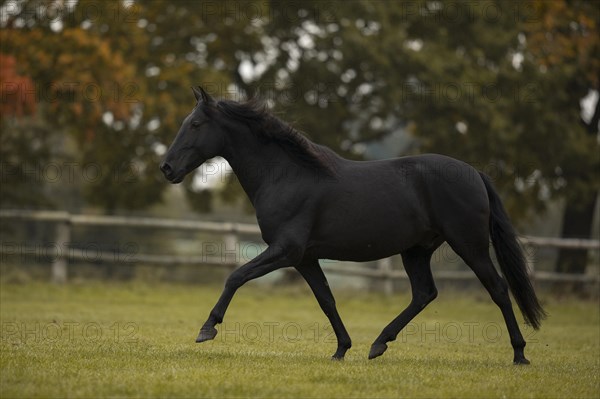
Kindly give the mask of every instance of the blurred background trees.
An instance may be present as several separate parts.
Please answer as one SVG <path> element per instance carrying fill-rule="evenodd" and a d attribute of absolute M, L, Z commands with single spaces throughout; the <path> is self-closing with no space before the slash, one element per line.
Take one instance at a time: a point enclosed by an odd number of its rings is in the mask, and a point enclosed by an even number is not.
<path fill-rule="evenodd" d="M 390 157 L 434 151 L 462 159 L 492 176 L 514 218 L 526 224 L 532 215 L 543 215 L 550 204 L 565 203 L 562 236 L 590 237 L 599 186 L 598 126 L 599 18 L 598 3 L 579 0 L 509 2 L 503 1 L 312 1 L 296 2 L 274 1 L 67 1 L 15 0 L 1 2 L 1 115 L 2 207 L 54 207 L 76 211 L 90 207 L 107 213 L 142 210 L 161 202 L 173 189 L 161 177 L 156 165 L 194 103 L 190 87 L 199 83 L 215 96 L 239 99 L 261 95 L 280 117 L 306 132 L 314 140 L 354 159 Z M 201 175 L 188 177 L 182 187 L 190 207 L 204 213 L 221 201 L 248 204 L 234 178 L 224 179 L 225 168 L 217 170 L 225 184 L 208 191 Z M 585 265 L 586 251 L 562 251 L 557 269 L 579 271 Z M 48 176 L 60 173 L 59 185 Z"/>

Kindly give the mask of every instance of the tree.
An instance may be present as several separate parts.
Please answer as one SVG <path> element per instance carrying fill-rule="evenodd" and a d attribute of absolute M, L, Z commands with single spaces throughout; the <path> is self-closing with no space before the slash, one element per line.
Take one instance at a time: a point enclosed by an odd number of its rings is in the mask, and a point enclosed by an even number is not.
<path fill-rule="evenodd" d="M 141 1 L 130 3 L 81 0 L 75 3 L 30 0 L 1 5 L 6 17 L 2 21 L 2 52 L 15 58 L 21 71 L 31 78 L 38 90 L 36 101 L 40 118 L 74 138 L 78 147 L 78 165 L 97 164 L 102 177 L 87 180 L 83 192 L 88 202 L 111 212 L 121 208 L 139 209 L 157 202 L 166 184 L 160 175 L 157 167 L 164 144 L 170 142 L 192 104 L 189 87 L 208 81 L 214 87 L 227 87 L 237 71 L 236 51 L 251 52 L 261 45 L 257 35 L 249 30 L 253 22 L 237 14 L 227 23 L 228 8 L 213 9 L 200 2 Z"/>
<path fill-rule="evenodd" d="M 121 53 L 113 49 L 109 41 L 82 27 L 71 14 L 77 9 L 59 9 L 51 12 L 48 8 L 57 3 L 40 1 L 23 2 L 19 10 L 11 9 L 12 14 L 5 21 L 0 37 L 2 44 L 2 52 L 16 59 L 19 71 L 29 76 L 35 88 L 33 93 L 27 93 L 34 99 L 37 110 L 36 119 L 48 129 L 66 134 L 79 146 L 78 154 L 86 154 L 86 148 L 103 149 L 98 146 L 98 135 L 106 124 L 102 121 L 109 114 L 114 122 L 124 126 L 133 115 L 135 103 L 121 99 L 122 89 L 128 86 L 135 76 L 135 71 L 124 59 Z M 26 137 L 20 134 L 10 134 L 11 127 L 3 125 L 3 135 L 16 142 Z M 90 162 L 83 156 L 75 157 L 69 165 L 76 168 Z M 8 86 L 19 84 L 12 79 L 2 82 Z M 48 180 L 42 175 L 38 185 L 42 186 Z M 40 139 L 38 130 L 31 130 L 28 134 L 35 134 Z M 58 161 L 54 153 L 52 158 L 44 161 Z M 48 144 L 43 147 L 47 150 L 54 147 Z M 99 169 L 106 170 L 105 165 L 98 165 Z M 60 170 L 60 174 L 66 174 L 66 170 Z M 57 163 L 59 168 L 65 164 Z M 88 186 L 94 186 L 93 180 Z M 43 170 L 44 165 L 37 165 Z"/>
<path fill-rule="evenodd" d="M 595 2 L 577 1 L 562 1 L 544 2 L 538 1 L 534 3 L 537 19 L 532 23 L 527 25 L 525 30 L 528 42 L 528 50 L 543 74 L 559 76 L 564 82 L 565 87 L 560 94 L 565 99 L 565 107 L 554 110 L 569 124 L 563 123 L 561 127 L 567 130 L 571 136 L 567 139 L 574 144 L 559 167 L 565 181 L 564 192 L 566 203 L 562 223 L 562 236 L 573 238 L 590 238 L 594 219 L 594 212 L 598 197 L 600 164 L 598 154 L 598 131 L 600 116 L 600 99 L 598 95 L 600 91 L 599 73 L 600 69 L 600 53 L 599 10 Z M 558 272 L 584 273 L 587 262 L 587 250 L 560 249 L 556 268 Z M 580 103 L 582 99 L 592 93 L 596 94 L 595 104 L 591 108 L 591 114 L 585 118 L 581 116 Z"/>
<path fill-rule="evenodd" d="M 49 133 L 47 129 L 34 118 L 36 108 L 34 84 L 30 78 L 19 74 L 16 69 L 16 60 L 10 56 L 0 54 L 0 96 L 2 100 L 0 104 L 0 115 L 2 126 L 0 130 L 0 205 L 13 207 L 30 206 L 42 206 L 47 205 L 43 195 L 43 187 L 39 184 L 43 171 L 39 166 L 47 162 L 51 156 L 48 143 Z"/>

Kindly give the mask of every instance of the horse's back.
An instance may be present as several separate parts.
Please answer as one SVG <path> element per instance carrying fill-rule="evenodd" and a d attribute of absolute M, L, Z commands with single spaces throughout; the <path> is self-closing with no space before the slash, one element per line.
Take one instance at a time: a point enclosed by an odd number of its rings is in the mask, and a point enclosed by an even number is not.
<path fill-rule="evenodd" d="M 363 162 L 348 162 L 339 179 L 340 189 L 352 191 L 356 196 L 362 190 L 367 190 L 368 198 L 387 197 L 392 193 L 394 202 L 400 200 L 406 201 L 417 200 L 421 203 L 425 200 L 434 203 L 455 199 L 465 196 L 474 196 L 476 201 L 487 203 L 487 196 L 485 187 L 478 171 L 465 162 L 447 156 L 436 154 L 422 154 L 424 155 L 409 156 L 383 160 Z"/>
<path fill-rule="evenodd" d="M 435 154 L 427 154 L 386 160 L 362 162 L 344 161 L 338 169 L 338 176 L 323 186 L 312 235 L 312 245 L 326 250 L 317 252 L 320 257 L 343 258 L 355 260 L 366 260 L 391 255 L 416 245 L 427 245 L 440 235 L 448 220 L 455 219 L 473 211 L 483 215 L 487 210 L 487 195 L 478 172 L 468 164 L 452 158 Z M 323 252 L 333 252 L 328 257 Z"/>

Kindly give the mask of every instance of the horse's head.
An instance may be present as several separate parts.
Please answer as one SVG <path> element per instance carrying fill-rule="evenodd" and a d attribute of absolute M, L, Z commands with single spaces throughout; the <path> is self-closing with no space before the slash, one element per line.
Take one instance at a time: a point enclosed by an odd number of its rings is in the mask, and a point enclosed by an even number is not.
<path fill-rule="evenodd" d="M 201 165 L 207 160 L 220 154 L 224 146 L 224 133 L 220 126 L 212 120 L 211 115 L 215 110 L 214 106 L 215 102 L 209 94 L 204 91 L 201 87 L 193 88 L 197 104 L 191 113 L 185 118 L 179 131 L 167 152 L 160 168 L 167 180 L 174 184 L 181 182 L 186 175 Z"/>

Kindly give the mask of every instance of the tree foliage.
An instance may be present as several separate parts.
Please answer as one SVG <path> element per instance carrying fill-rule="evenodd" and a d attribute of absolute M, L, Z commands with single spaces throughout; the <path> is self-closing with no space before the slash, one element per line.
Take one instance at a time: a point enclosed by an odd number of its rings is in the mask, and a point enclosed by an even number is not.
<path fill-rule="evenodd" d="M 35 92 L 33 82 L 26 76 L 19 75 L 16 69 L 16 61 L 14 57 L 0 54 L 0 82 L 11 82 L 0 86 L 0 95 L 2 99 L 0 103 L 0 114 L 2 118 L 0 133 L 0 170 L 2 178 L 2 185 L 0 189 L 0 205 L 5 206 L 15 206 L 25 203 L 42 206 L 47 204 L 43 199 L 43 188 L 35 168 L 31 165 L 33 173 L 27 173 L 23 165 L 27 160 L 32 159 L 48 161 L 50 153 L 49 146 L 46 140 L 48 135 L 44 127 L 34 121 L 22 121 L 25 117 L 34 114 L 36 109 L 35 96 L 27 94 Z"/>
<path fill-rule="evenodd" d="M 119 208 L 138 209 L 158 202 L 166 185 L 157 168 L 163 146 L 171 140 L 184 116 L 193 105 L 189 88 L 202 82 L 224 88 L 231 82 L 232 70 L 236 70 L 234 49 L 251 51 L 261 42 L 249 31 L 245 20 L 235 20 L 224 24 L 223 10 L 208 11 L 201 2 L 138 1 L 134 2 L 81 0 L 75 3 L 33 0 L 3 3 L 2 53 L 18 59 L 18 72 L 34 83 L 38 117 L 53 127 L 74 138 L 77 144 L 76 162 L 82 166 L 93 163 L 98 166 L 100 177 L 86 180 L 83 192 L 88 203 L 111 212 Z M 13 77 L 3 78 L 3 86 L 19 84 Z"/>

